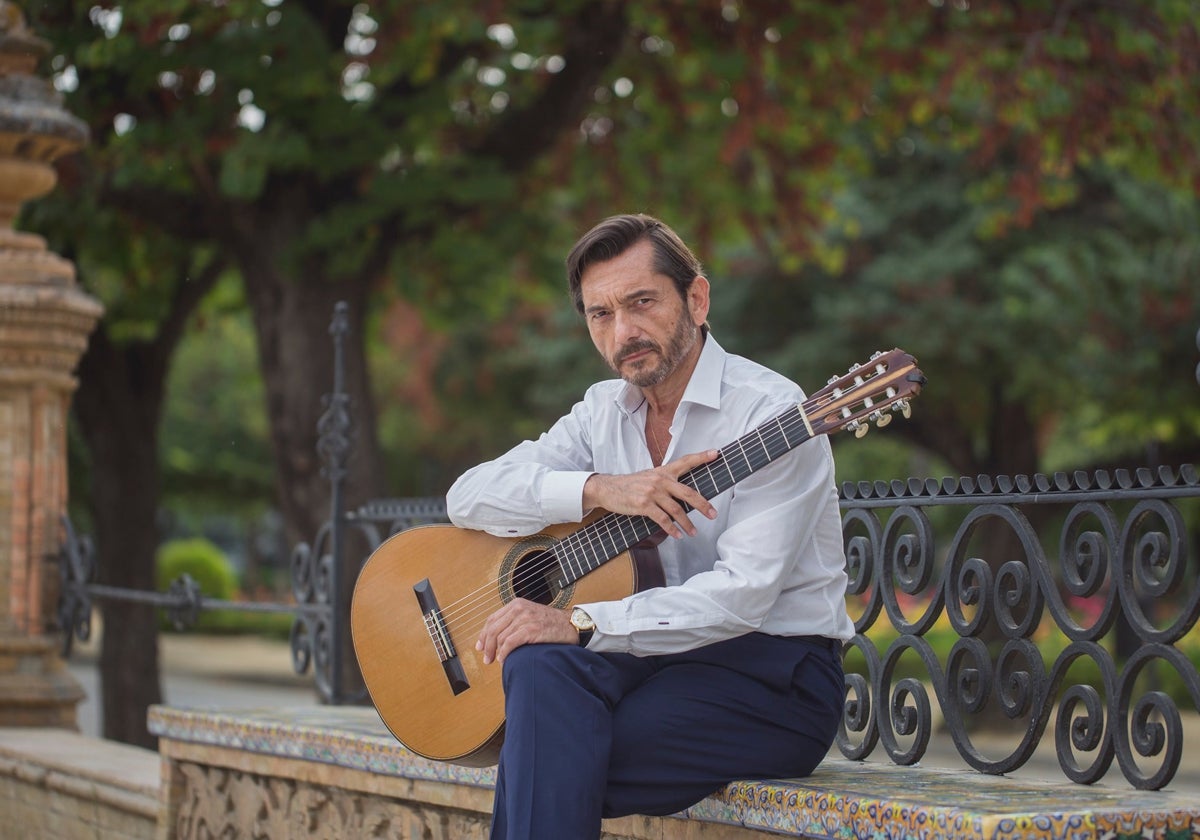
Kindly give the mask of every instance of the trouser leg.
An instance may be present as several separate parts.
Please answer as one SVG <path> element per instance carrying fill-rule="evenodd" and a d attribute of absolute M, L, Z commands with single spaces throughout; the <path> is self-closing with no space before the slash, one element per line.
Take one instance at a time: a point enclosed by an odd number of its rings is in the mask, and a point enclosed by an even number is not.
<path fill-rule="evenodd" d="M 674 813 L 692 805 L 735 779 L 799 777 L 809 775 L 828 751 L 835 736 L 844 701 L 844 682 L 840 653 L 796 640 L 752 634 L 690 652 L 658 658 L 660 667 L 648 679 L 626 695 L 615 709 L 603 816 Z"/>
<path fill-rule="evenodd" d="M 601 817 L 631 814 L 669 814 L 690 806 L 734 779 L 806 776 L 829 750 L 845 698 L 840 654 L 800 641 L 753 634 L 681 654 L 648 658 L 596 653 L 567 645 L 529 645 L 514 651 L 505 661 L 506 735 L 501 755 L 492 827 L 492 840 L 527 840 L 598 837 Z"/>
<path fill-rule="evenodd" d="M 501 752 L 492 824 L 492 840 L 582 840 L 598 836 L 612 734 L 612 710 L 623 695 L 653 672 L 653 661 L 622 655 L 601 655 L 570 645 L 527 645 L 512 652 L 505 661 L 503 673 L 506 709 L 505 741 Z"/>

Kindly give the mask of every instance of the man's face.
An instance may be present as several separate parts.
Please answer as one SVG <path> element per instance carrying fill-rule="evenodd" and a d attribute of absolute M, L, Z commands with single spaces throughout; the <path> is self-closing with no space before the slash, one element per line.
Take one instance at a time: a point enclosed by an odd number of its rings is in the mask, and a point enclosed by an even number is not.
<path fill-rule="evenodd" d="M 610 367 L 630 384 L 645 388 L 654 387 L 668 379 L 695 346 L 708 310 L 707 283 L 702 277 L 693 282 L 686 301 L 680 295 L 672 279 L 653 270 L 653 245 L 644 239 L 614 259 L 589 266 L 582 275 L 581 286 L 585 317 L 593 342 Z"/>

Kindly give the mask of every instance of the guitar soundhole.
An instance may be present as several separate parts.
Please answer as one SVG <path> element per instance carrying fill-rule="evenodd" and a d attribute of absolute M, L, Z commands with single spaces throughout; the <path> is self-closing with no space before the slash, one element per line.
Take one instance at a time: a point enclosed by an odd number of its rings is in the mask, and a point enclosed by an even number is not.
<path fill-rule="evenodd" d="M 574 592 L 574 584 L 563 585 L 563 571 L 554 553 L 557 540 L 546 534 L 540 534 L 517 541 L 510 549 L 501 564 L 498 583 L 502 600 L 506 603 L 517 597 L 560 608 L 567 604 Z"/>
<path fill-rule="evenodd" d="M 513 571 L 512 584 L 515 596 L 546 605 L 552 604 L 561 591 L 559 578 L 561 570 L 554 556 L 547 551 L 537 551 L 522 557 L 517 563 Z"/>

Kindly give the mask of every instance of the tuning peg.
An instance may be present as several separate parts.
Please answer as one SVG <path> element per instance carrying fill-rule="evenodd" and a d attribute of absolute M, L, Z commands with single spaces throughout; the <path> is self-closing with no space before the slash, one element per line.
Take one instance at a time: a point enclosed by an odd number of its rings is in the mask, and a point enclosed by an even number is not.
<path fill-rule="evenodd" d="M 911 403 L 907 400 L 899 400 L 894 405 L 893 410 L 898 410 L 906 420 L 911 417 Z"/>
<path fill-rule="evenodd" d="M 882 428 L 888 425 L 892 420 L 892 414 L 885 414 L 881 413 L 879 416 L 875 418 L 876 424 L 878 428 Z"/>
<path fill-rule="evenodd" d="M 853 419 L 842 428 L 847 431 L 853 431 L 857 438 L 861 438 L 866 434 L 869 429 L 869 423 L 864 423 L 858 419 Z"/>

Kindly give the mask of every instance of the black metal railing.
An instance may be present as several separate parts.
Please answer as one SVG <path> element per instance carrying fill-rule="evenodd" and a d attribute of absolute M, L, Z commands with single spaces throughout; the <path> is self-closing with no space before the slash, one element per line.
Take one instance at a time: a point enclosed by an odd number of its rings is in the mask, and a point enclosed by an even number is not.
<path fill-rule="evenodd" d="M 1191 464 L 1177 469 L 1127 471 L 847 484 L 842 488 L 843 527 L 857 634 L 847 647 L 847 663 L 865 662 L 864 673 L 847 673 L 848 697 L 839 747 L 848 758 L 866 758 L 880 741 L 891 760 L 906 765 L 921 760 L 932 731 L 931 692 L 958 752 L 969 766 L 988 773 L 1007 773 L 1027 763 L 1052 720 L 1060 768 L 1073 781 L 1091 784 L 1106 775 L 1115 757 L 1126 780 L 1137 788 L 1160 789 L 1178 770 L 1183 741 L 1179 696 L 1200 710 L 1200 682 L 1194 662 L 1179 647 L 1200 616 L 1200 593 L 1192 551 L 1200 503 L 1200 480 Z M 1023 734 L 1014 746 L 990 755 L 974 745 L 972 722 L 996 723 Z M 953 636 L 943 663 L 933 638 Z M 896 634 L 881 652 L 877 632 L 883 626 Z M 1175 695 L 1154 688 L 1155 680 L 1175 685 Z"/>
<path fill-rule="evenodd" d="M 1180 698 L 1200 711 L 1200 675 L 1181 642 L 1190 638 L 1200 611 L 1200 480 L 1193 465 L 1172 468 L 845 483 L 840 490 L 851 608 L 857 634 L 845 647 L 847 699 L 837 746 L 848 759 L 865 759 L 881 746 L 893 763 L 910 765 L 922 760 L 934 731 L 933 698 L 955 747 L 967 765 L 985 773 L 1007 773 L 1026 765 L 1053 721 L 1056 750 L 1064 776 L 1088 784 L 1105 777 L 1115 759 L 1126 781 L 1137 788 L 1158 789 L 1170 783 L 1179 766 L 1184 740 Z M 334 385 L 318 427 L 318 447 L 331 488 L 330 516 L 312 540 L 296 546 L 290 559 L 294 604 L 253 604 L 206 599 L 186 577 L 165 593 L 144 593 L 92 584 L 91 548 L 67 526 L 60 619 L 68 637 L 88 638 L 92 598 L 121 599 L 161 605 L 179 627 L 191 626 L 202 609 L 217 608 L 292 612 L 291 657 L 297 674 L 313 669 L 316 689 L 324 703 L 362 702 L 365 692 L 347 688 L 345 660 L 351 653 L 341 583 L 348 563 L 358 571 L 373 549 L 390 535 L 417 524 L 446 521 L 444 498 L 379 499 L 346 511 L 342 494 L 351 444 L 352 413 L 342 379 L 349 312 L 342 302 L 333 316 Z M 1021 733 L 1013 745 L 985 750 L 976 745 L 978 733 L 994 731 L 997 723 Z M 345 545 L 352 532 L 363 549 L 350 554 Z"/>

